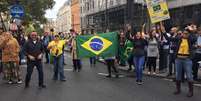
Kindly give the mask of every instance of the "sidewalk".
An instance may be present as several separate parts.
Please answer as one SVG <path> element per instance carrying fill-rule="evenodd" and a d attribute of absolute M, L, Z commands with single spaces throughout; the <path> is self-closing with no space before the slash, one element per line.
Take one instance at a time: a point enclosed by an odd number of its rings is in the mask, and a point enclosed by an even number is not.
<path fill-rule="evenodd" d="M 164 72 L 159 72 L 158 69 L 158 67 L 155 75 L 151 73 L 152 74 L 148 74 L 148 70 L 146 67 L 145 70 L 143 72 L 144 75 L 154 77 L 162 78 L 172 81 L 176 80 L 175 79 L 175 75 L 167 77 L 168 73 L 167 74 L 168 70 Z M 126 71 L 130 68 L 127 66 L 119 66 L 118 64 L 117 68 L 123 72 L 123 75 L 126 75 L 128 77 L 135 77 L 135 74 L 133 70 L 131 71 Z M 194 82 L 196 83 L 194 84 L 201 84 L 201 67 L 199 70 L 199 80 Z M 102 59 L 97 60 L 102 63 L 104 63 L 106 62 Z"/>

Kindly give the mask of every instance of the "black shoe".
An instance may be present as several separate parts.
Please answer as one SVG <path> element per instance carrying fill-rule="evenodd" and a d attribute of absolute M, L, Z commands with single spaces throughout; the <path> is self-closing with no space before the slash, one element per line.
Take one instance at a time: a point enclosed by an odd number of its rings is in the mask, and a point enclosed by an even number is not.
<path fill-rule="evenodd" d="M 11 84 L 15 83 L 11 80 L 10 80 L 6 83 Z"/>
<path fill-rule="evenodd" d="M 165 77 L 169 77 L 173 75 L 170 73 Z"/>
<path fill-rule="evenodd" d="M 119 78 L 119 75 L 114 76 L 117 78 Z"/>
<path fill-rule="evenodd" d="M 46 85 L 42 84 L 44 85 L 39 85 L 39 88 L 46 88 Z"/>
<path fill-rule="evenodd" d="M 130 72 L 132 69 L 130 68 L 126 71 Z"/>
<path fill-rule="evenodd" d="M 142 85 L 143 84 L 142 80 L 138 80 L 136 81 L 138 85 Z"/>
<path fill-rule="evenodd" d="M 25 84 L 25 88 L 29 88 L 29 84 Z"/>
<path fill-rule="evenodd" d="M 78 69 L 77 72 L 80 72 L 82 70 Z"/>
<path fill-rule="evenodd" d="M 63 79 L 59 81 L 66 82 L 66 79 Z"/>

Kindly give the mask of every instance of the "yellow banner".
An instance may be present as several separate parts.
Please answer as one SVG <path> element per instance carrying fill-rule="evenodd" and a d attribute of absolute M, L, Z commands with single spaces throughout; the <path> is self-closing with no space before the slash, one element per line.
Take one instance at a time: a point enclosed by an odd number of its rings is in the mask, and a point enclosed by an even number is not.
<path fill-rule="evenodd" d="M 167 4 L 166 0 L 146 0 L 147 6 L 149 12 L 150 18 L 152 23 L 155 23 L 169 19 L 170 19 L 170 17 Z"/>

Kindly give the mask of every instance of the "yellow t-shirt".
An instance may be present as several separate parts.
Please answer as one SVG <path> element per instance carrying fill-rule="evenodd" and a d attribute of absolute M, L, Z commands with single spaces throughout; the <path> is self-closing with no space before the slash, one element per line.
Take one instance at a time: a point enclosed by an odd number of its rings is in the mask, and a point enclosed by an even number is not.
<path fill-rule="evenodd" d="M 189 49 L 188 40 L 186 39 L 182 39 L 182 41 L 179 48 L 178 54 L 181 55 L 189 55 Z"/>
<path fill-rule="evenodd" d="M 62 54 L 63 52 L 63 46 L 65 45 L 66 41 L 65 40 L 61 40 L 57 42 L 53 41 L 51 41 L 48 45 L 48 47 L 53 47 L 50 49 L 50 53 L 54 56 L 58 56 Z"/>

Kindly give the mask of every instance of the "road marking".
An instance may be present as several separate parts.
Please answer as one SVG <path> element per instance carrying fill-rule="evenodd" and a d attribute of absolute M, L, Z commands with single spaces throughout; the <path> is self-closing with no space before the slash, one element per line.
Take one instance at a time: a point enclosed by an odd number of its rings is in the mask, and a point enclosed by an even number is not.
<path fill-rule="evenodd" d="M 166 78 L 165 78 L 162 80 L 171 81 L 172 82 L 174 80 Z"/>
<path fill-rule="evenodd" d="M 107 76 L 109 74 L 105 73 L 98 73 L 98 75 Z M 125 75 L 119 75 L 119 78 L 127 77 Z M 117 75 L 112 74 L 112 77 L 115 77 Z"/>
<path fill-rule="evenodd" d="M 103 76 L 107 76 L 109 74 L 103 73 L 98 73 L 98 74 Z"/>
<path fill-rule="evenodd" d="M 73 71 L 73 69 L 71 68 L 67 68 L 69 69 L 64 69 L 64 71 Z"/>
<path fill-rule="evenodd" d="M 194 86 L 201 87 L 201 84 L 194 84 Z"/>

